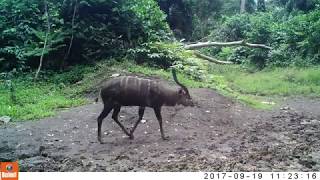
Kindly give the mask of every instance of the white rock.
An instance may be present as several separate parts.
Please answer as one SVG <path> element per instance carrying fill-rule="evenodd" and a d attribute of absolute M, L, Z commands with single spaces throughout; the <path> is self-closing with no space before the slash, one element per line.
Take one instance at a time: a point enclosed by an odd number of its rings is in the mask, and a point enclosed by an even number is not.
<path fill-rule="evenodd" d="M 275 105 L 275 102 L 269 101 L 263 101 L 261 102 L 262 104 Z"/>
<path fill-rule="evenodd" d="M 112 74 L 111 77 L 117 77 L 121 75 L 118 73 L 114 74 Z"/>
<path fill-rule="evenodd" d="M 11 117 L 7 116 L 2 116 L 1 118 L 0 116 L 0 121 L 4 122 L 5 123 L 9 123 L 11 121 Z"/>

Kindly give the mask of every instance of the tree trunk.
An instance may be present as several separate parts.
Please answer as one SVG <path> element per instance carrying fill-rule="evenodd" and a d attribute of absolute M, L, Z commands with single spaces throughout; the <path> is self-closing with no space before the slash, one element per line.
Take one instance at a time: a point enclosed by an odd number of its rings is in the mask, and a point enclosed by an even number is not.
<path fill-rule="evenodd" d="M 65 64 L 65 62 L 68 58 L 69 57 L 73 42 L 74 36 L 74 24 L 75 18 L 77 7 L 78 1 L 76 0 L 75 1 L 73 13 L 71 27 L 72 25 L 71 29 L 72 27 L 71 32 L 71 37 L 69 45 L 68 50 L 64 57 L 63 62 L 62 68 L 64 68 Z"/>
<path fill-rule="evenodd" d="M 50 31 L 50 24 L 49 20 L 48 7 L 47 1 L 45 1 L 45 14 L 47 17 L 47 30 L 45 38 L 45 40 L 42 52 L 40 59 L 39 65 L 35 75 L 35 79 L 37 79 L 40 71 L 42 67 L 43 62 L 44 54 L 47 44 L 48 38 Z"/>
<path fill-rule="evenodd" d="M 245 13 L 246 11 L 246 0 L 240 0 L 240 13 Z"/>

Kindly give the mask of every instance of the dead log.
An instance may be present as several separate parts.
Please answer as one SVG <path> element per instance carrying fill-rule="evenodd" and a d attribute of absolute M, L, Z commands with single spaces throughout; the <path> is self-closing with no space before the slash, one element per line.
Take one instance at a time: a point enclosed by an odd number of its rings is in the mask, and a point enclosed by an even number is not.
<path fill-rule="evenodd" d="M 269 46 L 262 44 L 258 44 L 248 43 L 243 40 L 239 41 L 229 42 L 201 42 L 193 44 L 185 45 L 184 48 L 188 50 L 197 49 L 205 47 L 214 46 L 236 46 L 240 45 L 241 46 L 245 46 L 255 48 L 261 48 L 270 50 L 273 49 Z"/>

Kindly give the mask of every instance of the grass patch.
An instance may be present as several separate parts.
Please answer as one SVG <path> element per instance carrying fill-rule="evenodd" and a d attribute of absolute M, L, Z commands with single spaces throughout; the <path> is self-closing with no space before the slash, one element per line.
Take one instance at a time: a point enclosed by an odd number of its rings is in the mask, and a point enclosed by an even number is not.
<path fill-rule="evenodd" d="M 226 71 L 220 70 L 225 79 L 228 83 L 230 87 L 234 90 L 243 94 L 248 94 L 262 96 L 303 96 L 320 97 L 320 67 L 306 68 L 286 68 L 266 69 L 266 70 L 253 73 L 249 73 L 243 70 L 240 70 L 239 67 L 231 67 Z M 222 67 L 214 66 L 218 69 Z"/>
<path fill-rule="evenodd" d="M 38 119 L 54 115 L 57 109 L 67 108 L 81 105 L 86 103 L 86 100 L 84 98 L 70 94 L 67 91 L 72 88 L 60 83 L 54 83 L 49 80 L 43 79 L 39 81 L 35 82 L 31 80 L 30 75 L 22 75 L 11 80 L 15 90 L 14 94 L 16 98 L 16 102 L 12 101 L 11 92 L 5 84 L 5 80 L 0 82 L 0 116 L 10 116 L 15 121 L 21 121 L 25 120 Z"/>

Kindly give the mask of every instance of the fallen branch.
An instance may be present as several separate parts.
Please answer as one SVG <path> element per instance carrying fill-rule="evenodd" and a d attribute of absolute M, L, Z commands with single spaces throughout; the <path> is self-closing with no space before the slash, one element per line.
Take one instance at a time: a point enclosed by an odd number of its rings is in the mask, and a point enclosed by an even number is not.
<path fill-rule="evenodd" d="M 214 46 L 236 46 L 240 45 L 241 46 L 245 46 L 255 48 L 260 48 L 267 49 L 271 50 L 272 48 L 269 46 L 262 44 L 258 44 L 248 43 L 243 40 L 239 41 L 229 42 L 200 42 L 195 44 L 185 45 L 184 48 L 188 50 L 196 49 L 205 47 Z"/>
<path fill-rule="evenodd" d="M 195 53 L 193 54 L 199 58 L 212 62 L 218 64 L 234 64 L 231 62 L 225 61 L 221 61 L 216 59 L 212 57 L 207 56 L 202 54 L 197 51 L 192 52 Z"/>

